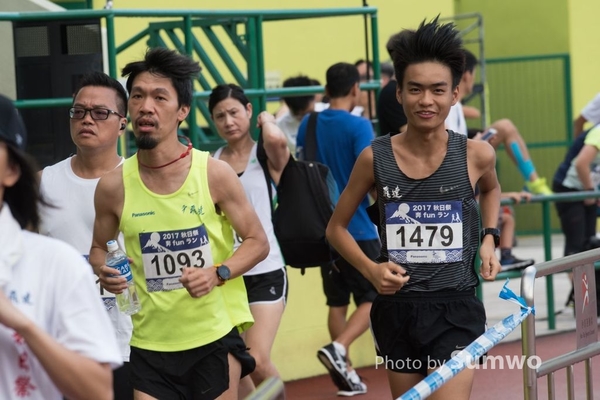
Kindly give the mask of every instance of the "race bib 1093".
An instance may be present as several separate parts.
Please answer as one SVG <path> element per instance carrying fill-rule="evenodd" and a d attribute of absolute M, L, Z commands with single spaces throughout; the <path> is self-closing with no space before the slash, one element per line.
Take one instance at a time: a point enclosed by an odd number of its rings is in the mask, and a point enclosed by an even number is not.
<path fill-rule="evenodd" d="M 181 268 L 188 267 L 204 268 L 213 266 L 213 260 L 206 229 L 203 225 L 196 228 L 168 231 L 144 233 L 139 234 L 142 255 L 142 259 L 148 292 L 167 291 L 184 288 L 178 279 L 182 276 Z"/>

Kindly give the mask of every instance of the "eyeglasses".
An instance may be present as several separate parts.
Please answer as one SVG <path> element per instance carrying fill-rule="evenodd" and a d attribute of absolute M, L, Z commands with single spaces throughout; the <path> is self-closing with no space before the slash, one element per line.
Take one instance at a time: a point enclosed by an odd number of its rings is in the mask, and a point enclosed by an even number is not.
<path fill-rule="evenodd" d="M 86 114 L 89 112 L 93 120 L 107 120 L 110 114 L 114 114 L 120 117 L 120 118 L 124 118 L 124 116 L 114 111 L 109 109 L 99 108 L 90 109 L 73 107 L 69 109 L 69 115 L 71 119 L 81 119 L 85 118 Z"/>

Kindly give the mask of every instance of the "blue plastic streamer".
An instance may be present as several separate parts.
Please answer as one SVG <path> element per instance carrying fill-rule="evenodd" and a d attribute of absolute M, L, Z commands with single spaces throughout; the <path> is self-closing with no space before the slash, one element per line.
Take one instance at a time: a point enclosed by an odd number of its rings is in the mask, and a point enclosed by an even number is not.
<path fill-rule="evenodd" d="M 508 316 L 490 328 L 469 345 L 441 366 L 404 394 L 396 399 L 399 400 L 420 400 L 426 398 L 460 372 L 470 365 L 472 365 L 482 356 L 520 325 L 529 314 L 535 315 L 534 307 L 528 307 L 524 299 L 516 294 L 507 286 L 509 281 L 508 278 L 499 295 L 500 298 L 519 305 L 520 311 Z"/>

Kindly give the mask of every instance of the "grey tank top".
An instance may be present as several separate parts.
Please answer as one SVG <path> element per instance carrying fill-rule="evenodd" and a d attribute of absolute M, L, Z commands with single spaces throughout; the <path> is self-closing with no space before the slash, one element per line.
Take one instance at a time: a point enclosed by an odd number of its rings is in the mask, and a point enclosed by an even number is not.
<path fill-rule="evenodd" d="M 391 260 L 405 268 L 411 280 L 397 293 L 435 291 L 464 291 L 474 288 L 479 282 L 474 269 L 474 263 L 479 244 L 479 211 L 469 177 L 467 163 L 467 137 L 449 130 L 447 153 L 441 165 L 433 174 L 423 179 L 411 179 L 400 170 L 393 154 L 390 135 L 378 137 L 372 143 L 374 170 L 378 201 L 381 246 L 380 262 Z"/>

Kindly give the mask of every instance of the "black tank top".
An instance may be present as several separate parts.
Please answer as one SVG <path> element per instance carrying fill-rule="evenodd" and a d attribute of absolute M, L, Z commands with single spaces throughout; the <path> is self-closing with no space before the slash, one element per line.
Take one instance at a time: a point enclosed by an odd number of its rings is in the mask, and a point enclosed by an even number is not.
<path fill-rule="evenodd" d="M 448 149 L 442 164 L 433 174 L 423 179 L 411 179 L 402 172 L 396 162 L 392 149 L 390 135 L 378 137 L 372 142 L 374 171 L 378 200 L 381 247 L 380 261 L 391 260 L 404 267 L 411 278 L 400 292 L 418 291 L 467 290 L 477 286 L 479 281 L 474 269 L 474 262 L 479 243 L 479 213 L 468 173 L 467 160 L 467 137 L 448 130 Z"/>

